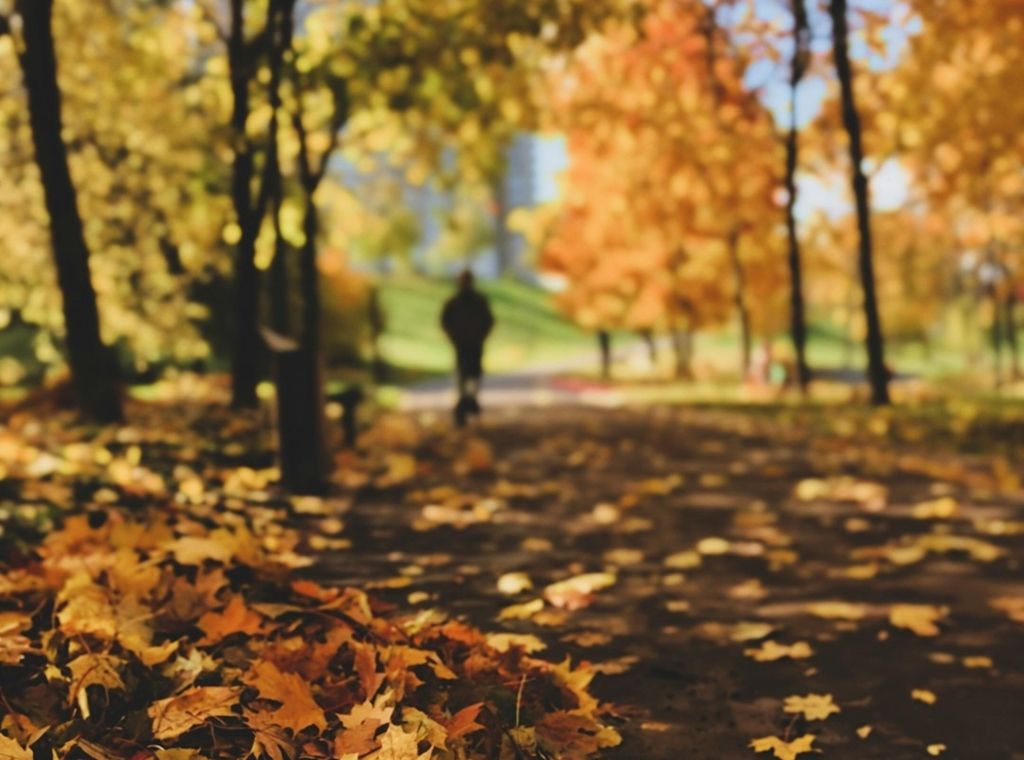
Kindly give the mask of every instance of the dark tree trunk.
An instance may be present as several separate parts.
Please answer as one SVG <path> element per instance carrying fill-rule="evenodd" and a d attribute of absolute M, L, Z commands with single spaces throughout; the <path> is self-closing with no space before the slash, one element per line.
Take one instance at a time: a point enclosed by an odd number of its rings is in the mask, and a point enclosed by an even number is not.
<path fill-rule="evenodd" d="M 750 312 L 746 299 L 746 278 L 739 252 L 740 235 L 736 232 L 731 232 L 727 244 L 734 277 L 734 302 L 738 313 L 741 333 L 741 357 L 743 378 L 747 377 L 751 368 L 752 346 L 752 336 Z"/>
<path fill-rule="evenodd" d="M 599 347 L 601 368 L 601 377 L 605 380 L 611 380 L 612 374 L 611 333 L 607 330 L 599 330 L 597 334 Z"/>
<path fill-rule="evenodd" d="M 639 334 L 645 343 L 648 351 L 649 360 L 652 365 L 656 366 L 658 361 L 658 353 L 657 342 L 653 330 L 648 328 L 639 331 Z"/>
<path fill-rule="evenodd" d="M 1003 333 L 1003 313 L 1001 299 L 998 291 L 998 287 L 994 287 L 991 295 L 993 319 L 991 329 L 991 339 L 994 353 L 995 371 L 995 386 L 1000 387 L 1003 383 Z"/>
<path fill-rule="evenodd" d="M 373 380 L 376 385 L 381 385 L 386 382 L 388 373 L 387 366 L 381 348 L 381 339 L 386 326 L 384 311 L 381 299 L 379 286 L 374 285 L 370 292 L 367 305 L 369 323 L 371 335 L 371 348 L 372 352 L 371 367 Z"/>
<path fill-rule="evenodd" d="M 307 204 L 303 226 L 305 239 L 300 254 L 300 281 L 302 301 L 302 345 L 313 353 L 320 353 L 320 315 L 321 309 L 319 285 L 319 275 L 317 265 L 317 239 L 319 232 L 318 212 L 313 199 L 315 188 L 307 188 Z"/>
<path fill-rule="evenodd" d="M 62 111 L 52 27 L 53 0 L 21 0 L 18 5 L 23 24 L 24 48 L 20 58 L 28 98 L 30 122 L 36 158 L 42 180 L 54 256 L 63 303 L 68 360 L 78 403 L 85 414 L 99 422 L 115 422 L 123 416 L 115 361 L 109 348 L 102 343 L 96 295 L 91 280 L 88 250 L 62 135 Z"/>
<path fill-rule="evenodd" d="M 495 244 L 498 274 L 503 275 L 511 268 L 513 256 L 513 238 L 508 226 L 508 196 L 505 176 L 503 172 L 496 180 L 494 184 L 495 226 Z"/>
<path fill-rule="evenodd" d="M 281 224 L 281 214 L 284 198 L 284 185 L 280 163 L 279 142 L 279 114 L 282 106 L 281 89 L 285 52 L 291 48 L 294 27 L 290 0 L 283 3 L 278 0 L 271 5 L 271 13 L 268 19 L 268 34 L 270 42 L 270 75 L 267 88 L 267 97 L 272 109 L 269 125 L 265 176 L 268 186 L 274 234 L 274 255 L 270 270 L 270 318 L 275 331 L 283 335 L 289 334 L 291 330 L 288 290 L 289 283 L 287 257 L 289 248 L 283 234 Z"/>
<path fill-rule="evenodd" d="M 791 333 L 795 356 L 796 379 L 802 392 L 806 394 L 810 378 L 810 372 L 806 357 L 807 334 L 803 288 L 802 258 L 795 210 L 798 196 L 796 177 L 799 161 L 799 131 L 797 123 L 797 101 L 798 89 L 806 71 L 809 52 L 809 26 L 805 0 L 792 0 L 794 21 L 794 52 L 791 70 L 790 118 L 791 124 L 787 140 L 786 181 L 788 196 L 786 209 L 789 250 Z"/>
<path fill-rule="evenodd" d="M 692 361 L 693 357 L 693 334 L 691 329 L 676 329 L 672 333 L 672 341 L 676 365 L 676 378 L 681 379 L 693 379 Z"/>
<path fill-rule="evenodd" d="M 869 183 L 863 168 L 864 158 L 861 125 L 853 88 L 853 74 L 849 52 L 849 35 L 847 13 L 847 0 L 831 0 L 830 6 L 833 28 L 833 47 L 835 64 L 841 89 L 843 120 L 848 135 L 851 164 L 851 182 L 856 203 L 859 238 L 859 251 L 858 264 L 863 292 L 863 305 L 867 329 L 866 347 L 868 358 L 868 379 L 870 384 L 872 404 L 883 405 L 890 403 L 889 386 L 889 372 L 885 362 L 884 340 L 877 300 L 873 258 L 873 249 L 870 212 Z"/>
<path fill-rule="evenodd" d="M 246 138 L 246 125 L 250 112 L 249 86 L 255 65 L 252 52 L 245 38 L 245 0 L 230 0 L 231 13 L 228 55 L 231 88 L 233 100 L 231 122 L 234 144 L 232 196 L 240 237 L 236 247 L 234 263 L 234 349 L 232 360 L 233 405 L 237 408 L 252 408 L 258 405 L 256 389 L 259 376 L 260 339 L 259 334 L 259 280 L 255 260 L 255 250 L 261 215 L 252 197 L 254 166 L 253 152 Z"/>

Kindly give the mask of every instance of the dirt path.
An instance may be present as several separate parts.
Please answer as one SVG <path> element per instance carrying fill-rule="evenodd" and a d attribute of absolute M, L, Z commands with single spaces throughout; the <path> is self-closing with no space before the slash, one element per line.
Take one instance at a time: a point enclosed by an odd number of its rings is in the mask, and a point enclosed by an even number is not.
<path fill-rule="evenodd" d="M 593 687 L 601 699 L 621 707 L 625 743 L 607 757 L 638 760 L 756 757 L 748 743 L 767 736 L 789 742 L 807 734 L 825 758 L 1024 758 L 1024 586 L 1019 569 L 1024 550 L 1021 494 L 983 456 L 970 461 L 922 444 L 891 449 L 855 429 L 844 436 L 799 434 L 774 418 L 734 412 L 655 409 L 602 411 L 578 409 L 495 412 L 475 433 L 461 436 L 446 431 L 443 416 L 415 451 L 418 474 L 391 488 L 364 489 L 344 518 L 352 549 L 332 555 L 317 573 L 335 583 L 375 584 L 384 598 L 448 610 L 488 630 L 537 635 L 550 645 L 541 656 L 607 663 Z M 521 620 L 497 621 L 502 608 L 539 599 L 546 584 L 589 572 L 613 572 L 618 580 L 589 599 L 573 593 Z M 829 695 L 841 711 L 818 721 L 784 711 L 786 696 Z M 526 573 L 535 588 L 511 595 L 499 594 L 498 579 L 506 573 Z M 492 468 L 480 444 L 467 443 L 474 434 L 494 449 Z M 478 468 L 453 482 L 452 470 Z"/>

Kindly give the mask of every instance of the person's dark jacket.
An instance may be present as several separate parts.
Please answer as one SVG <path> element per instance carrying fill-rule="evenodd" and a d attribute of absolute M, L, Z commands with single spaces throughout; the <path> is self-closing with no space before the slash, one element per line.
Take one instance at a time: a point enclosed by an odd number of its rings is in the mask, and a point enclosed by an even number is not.
<path fill-rule="evenodd" d="M 487 299 L 476 290 L 462 290 L 447 301 L 442 312 L 442 327 L 449 338 L 457 348 L 482 346 L 494 326 L 494 318 Z"/>

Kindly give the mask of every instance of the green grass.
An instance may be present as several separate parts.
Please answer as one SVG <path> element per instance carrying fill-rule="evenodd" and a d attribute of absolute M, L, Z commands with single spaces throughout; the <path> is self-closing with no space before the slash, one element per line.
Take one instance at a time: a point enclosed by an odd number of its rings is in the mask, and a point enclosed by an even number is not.
<path fill-rule="evenodd" d="M 509 372 L 540 363 L 564 359 L 594 350 L 596 345 L 594 337 L 569 323 L 555 308 L 549 294 L 536 287 L 516 281 L 505 279 L 481 284 L 480 288 L 489 297 L 497 323 L 487 346 L 487 365 L 490 372 Z M 402 370 L 430 374 L 448 373 L 452 364 L 451 350 L 439 323 L 443 303 L 453 292 L 452 282 L 410 277 L 402 277 L 381 281 L 381 296 L 387 322 L 381 343 L 382 351 L 390 365 Z"/>

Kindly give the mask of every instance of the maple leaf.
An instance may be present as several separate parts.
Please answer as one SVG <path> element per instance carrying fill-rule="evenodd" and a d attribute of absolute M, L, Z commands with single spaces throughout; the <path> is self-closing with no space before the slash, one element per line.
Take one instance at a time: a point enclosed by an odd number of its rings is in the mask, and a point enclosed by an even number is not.
<path fill-rule="evenodd" d="M 769 751 L 773 752 L 777 760 L 795 760 L 801 754 L 812 752 L 812 745 L 816 737 L 808 734 L 800 737 L 790 742 L 786 742 L 775 736 L 752 740 L 749 746 L 756 752 L 760 753 Z"/>
<path fill-rule="evenodd" d="M 183 565 L 201 565 L 208 560 L 228 564 L 232 558 L 237 548 L 236 543 L 230 533 L 220 530 L 216 536 L 212 535 L 207 537 L 195 536 L 183 536 L 168 544 L 164 547 L 172 553 L 176 561 Z"/>
<path fill-rule="evenodd" d="M 806 720 L 825 720 L 832 714 L 840 712 L 840 708 L 834 703 L 832 695 L 828 694 L 824 695 L 810 694 L 804 696 L 790 696 L 785 698 L 784 711 L 788 713 L 802 713 Z"/>
<path fill-rule="evenodd" d="M 575 712 L 557 711 L 543 715 L 534 727 L 538 744 L 544 749 L 557 757 L 572 760 L 582 759 L 598 753 L 602 749 L 618 746 L 622 738 L 612 729 L 602 726 L 593 719 Z"/>
<path fill-rule="evenodd" d="M 924 689 L 913 689 L 911 694 L 912 699 L 931 705 L 935 704 L 937 700 L 937 696 L 932 691 Z"/>
<path fill-rule="evenodd" d="M 941 631 L 936 623 L 948 614 L 948 608 L 929 605 L 909 604 L 892 605 L 890 612 L 890 622 L 893 626 L 911 630 L 918 636 L 926 637 L 937 636 Z"/>
<path fill-rule="evenodd" d="M 231 716 L 235 714 L 232 708 L 238 704 L 241 689 L 233 687 L 210 686 L 206 687 L 194 687 L 179 695 L 154 702 L 147 711 L 152 721 L 153 736 L 159 740 L 175 738 L 214 717 Z"/>
<path fill-rule="evenodd" d="M 421 755 L 418 750 L 418 742 L 415 734 L 406 732 L 399 726 L 391 724 L 388 729 L 380 738 L 380 750 L 369 756 L 368 760 L 427 760 L 433 755 L 433 748 L 429 749 Z"/>
<path fill-rule="evenodd" d="M 239 633 L 250 634 L 258 634 L 262 628 L 262 620 L 261 616 L 247 607 L 241 595 L 233 595 L 228 603 L 223 612 L 207 612 L 198 619 L 197 626 L 206 634 L 199 644 L 204 645 L 216 644 L 228 636 Z"/>
<path fill-rule="evenodd" d="M 343 757 L 350 754 L 362 756 L 371 752 L 379 746 L 375 735 L 383 724 L 378 718 L 369 718 L 361 723 L 341 729 L 336 735 L 334 741 L 334 756 Z"/>
<path fill-rule="evenodd" d="M 484 703 L 477 703 L 468 706 L 460 710 L 445 722 L 449 737 L 453 739 L 458 738 L 483 729 L 485 727 L 475 721 L 484 707 Z"/>
<path fill-rule="evenodd" d="M 257 660 L 243 677 L 245 682 L 257 689 L 260 697 L 282 703 L 282 706 L 274 711 L 271 716 L 274 723 L 297 733 L 310 726 L 314 726 L 320 731 L 326 730 L 326 721 L 323 711 L 313 698 L 311 685 L 298 674 L 280 671 L 275 664 L 266 660 Z"/>
<path fill-rule="evenodd" d="M 551 584 L 544 589 L 544 598 L 554 606 L 572 610 L 584 608 L 592 602 L 594 592 L 607 588 L 615 584 L 617 580 L 616 576 L 610 573 L 588 573 L 574 576 L 566 580 Z"/>
<path fill-rule="evenodd" d="M 544 609 L 545 604 L 543 599 L 538 598 L 525 603 L 512 605 L 506 607 L 501 610 L 498 616 L 498 621 L 527 619 Z"/>
<path fill-rule="evenodd" d="M 274 722 L 272 713 L 265 711 L 253 711 L 245 710 L 244 717 L 246 724 L 253 729 L 253 743 L 250 751 L 250 755 L 257 758 L 264 754 L 272 760 L 284 760 L 293 756 L 295 752 L 295 748 L 289 738 L 283 733 L 283 729 Z"/>
<path fill-rule="evenodd" d="M 69 699 L 78 703 L 83 717 L 88 720 L 90 713 L 87 691 L 89 686 L 99 686 L 105 689 L 124 689 L 125 685 L 118 671 L 124 663 L 122 659 L 106 654 L 84 654 L 69 662 L 67 666 L 71 673 L 72 679 L 69 691 Z"/>
<path fill-rule="evenodd" d="M 0 664 L 17 665 L 21 663 L 24 655 L 33 651 L 31 640 L 21 634 L 31 626 L 31 617 L 23 613 L 17 612 L 2 612 L 0 616 Z"/>
<path fill-rule="evenodd" d="M 805 642 L 797 642 L 791 645 L 782 645 L 772 639 L 764 642 L 758 649 L 745 649 L 744 654 L 760 662 L 774 661 L 785 658 L 804 659 L 813 656 L 813 649 Z"/>
<path fill-rule="evenodd" d="M 13 739 L 0 732 L 0 760 L 33 760 L 34 756 L 31 750 L 23 746 Z"/>

